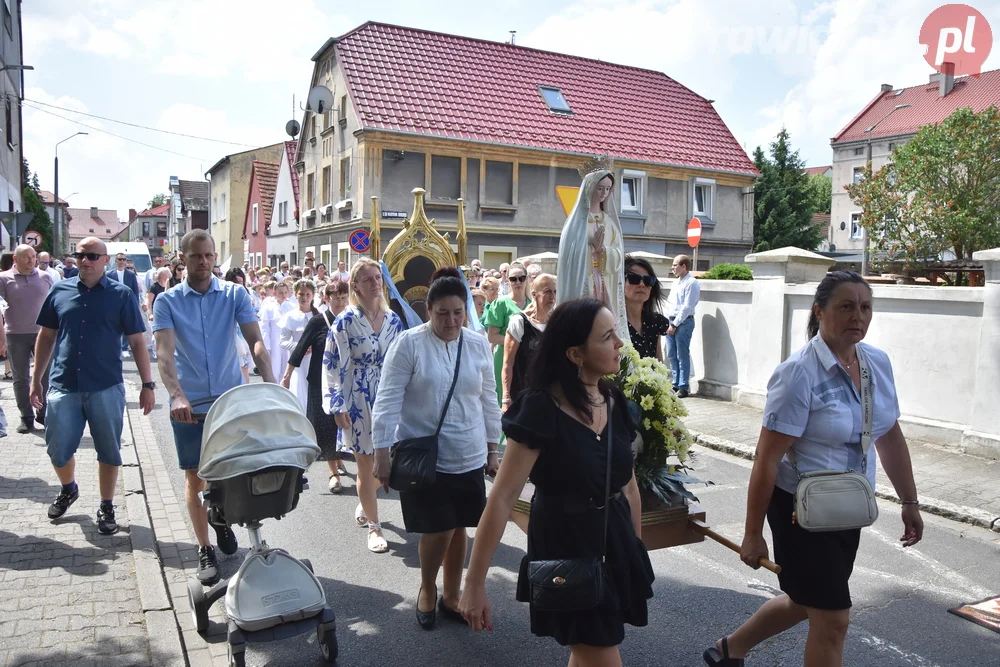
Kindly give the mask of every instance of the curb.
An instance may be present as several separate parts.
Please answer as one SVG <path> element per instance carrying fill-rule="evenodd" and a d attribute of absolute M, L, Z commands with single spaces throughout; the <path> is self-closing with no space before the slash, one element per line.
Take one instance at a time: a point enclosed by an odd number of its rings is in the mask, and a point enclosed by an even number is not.
<path fill-rule="evenodd" d="M 141 470 L 130 411 L 127 406 L 125 413 L 128 428 L 127 439 L 122 448 L 122 474 L 125 487 L 125 505 L 131 527 L 130 536 L 141 607 L 144 615 L 151 655 L 157 656 L 159 663 L 171 667 L 183 667 L 187 666 L 181 635 L 170 600 L 156 543 Z M 137 401 L 137 393 L 127 384 L 127 401 Z M 146 530 L 135 531 L 136 526 Z"/>
<path fill-rule="evenodd" d="M 959 505 L 929 497 L 921 497 L 920 510 L 954 521 L 965 523 L 1000 533 L 1000 518 L 980 509 Z M 710 449 L 748 460 L 754 460 L 756 447 L 689 430 L 695 442 Z M 899 504 L 899 498 L 892 489 L 887 491 L 876 491 L 876 497 Z"/>

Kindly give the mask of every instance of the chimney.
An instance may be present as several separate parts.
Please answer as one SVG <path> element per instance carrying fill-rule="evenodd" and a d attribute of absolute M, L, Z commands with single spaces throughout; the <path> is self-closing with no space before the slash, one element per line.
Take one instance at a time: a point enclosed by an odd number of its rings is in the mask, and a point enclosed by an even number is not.
<path fill-rule="evenodd" d="M 99 214 L 98 207 L 91 207 L 90 212 L 90 217 L 93 218 L 100 218 Z"/>
<path fill-rule="evenodd" d="M 939 84 L 939 97 L 945 97 L 954 89 L 954 78 L 955 64 L 951 62 L 944 62 L 942 65 L 942 71 L 938 78 Z"/>
<path fill-rule="evenodd" d="M 882 94 L 890 92 L 893 90 L 893 86 L 890 84 L 882 84 L 881 86 L 881 90 Z"/>
<path fill-rule="evenodd" d="M 128 217 L 129 223 L 130 223 L 136 219 L 138 215 L 137 211 L 135 209 L 131 208 L 129 210 L 129 219 Z"/>

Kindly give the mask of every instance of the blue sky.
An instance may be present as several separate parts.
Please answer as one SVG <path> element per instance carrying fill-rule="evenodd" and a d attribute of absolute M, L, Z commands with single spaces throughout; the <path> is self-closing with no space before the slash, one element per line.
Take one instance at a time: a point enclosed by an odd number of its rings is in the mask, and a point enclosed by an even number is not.
<path fill-rule="evenodd" d="M 169 175 L 194 180 L 225 154 L 286 139 L 282 128 L 292 116 L 292 95 L 301 101 L 308 92 L 313 53 L 327 40 L 370 19 L 504 42 L 515 29 L 518 44 L 659 70 L 711 100 L 740 143 L 751 153 L 756 145 L 766 145 L 784 124 L 809 165 L 830 163 L 829 139 L 887 83 L 901 88 L 926 82 L 930 72 L 917 39 L 922 20 L 943 2 L 923 0 L 890 3 L 880 0 L 596 0 L 499 0 L 483 7 L 456 1 L 346 3 L 341 0 L 33 0 L 22 5 L 25 64 L 36 67 L 25 75 L 24 153 L 45 189 L 52 189 L 53 144 L 81 129 L 91 134 L 60 145 L 60 190 L 74 207 L 115 208 L 124 219 L 129 208 L 141 209 L 153 194 L 166 190 Z M 37 105 L 43 103 L 160 129 L 218 139 L 248 146 L 207 142 L 151 132 Z M 1000 0 L 979 0 L 970 3 L 991 20 L 996 39 L 1000 42 Z M 174 155 L 82 127 L 81 123 L 184 155 Z M 1000 69 L 1000 48 L 997 44 L 983 69 Z"/>

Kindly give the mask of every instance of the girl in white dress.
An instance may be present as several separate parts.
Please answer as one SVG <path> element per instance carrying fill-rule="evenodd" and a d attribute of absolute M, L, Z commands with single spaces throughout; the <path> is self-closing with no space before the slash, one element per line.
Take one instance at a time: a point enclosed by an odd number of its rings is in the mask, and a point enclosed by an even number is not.
<path fill-rule="evenodd" d="M 385 553 L 388 549 L 378 518 L 376 493 L 379 483 L 373 476 L 374 458 L 371 410 L 375 401 L 383 363 L 389 348 L 403 330 L 402 321 L 388 306 L 383 296 L 382 276 L 379 264 L 367 258 L 361 258 L 353 266 L 350 279 L 350 297 L 352 305 L 339 315 L 330 331 L 324 356 L 324 396 L 328 401 L 324 407 L 328 414 L 333 414 L 341 430 L 342 450 L 353 452 L 358 465 L 357 482 L 360 503 L 355 514 L 357 524 L 368 527 L 368 549 L 376 553 Z"/>
<path fill-rule="evenodd" d="M 307 323 L 318 312 L 313 305 L 315 287 L 312 281 L 307 279 L 301 279 L 294 284 L 294 291 L 298 308 L 284 315 L 280 321 L 279 347 L 284 354 L 286 366 L 288 357 L 295 348 L 301 338 Z M 304 356 L 302 365 L 294 370 L 291 379 L 290 388 L 299 400 L 305 413 L 307 404 L 308 386 L 306 378 L 311 352 Z"/>
<path fill-rule="evenodd" d="M 295 301 L 288 299 L 290 289 L 285 283 L 276 283 L 274 287 L 274 296 L 265 299 L 260 315 L 262 335 L 271 359 L 272 372 L 276 378 L 281 376 L 287 364 L 289 353 L 280 347 L 280 322 L 283 316 L 297 307 Z"/>

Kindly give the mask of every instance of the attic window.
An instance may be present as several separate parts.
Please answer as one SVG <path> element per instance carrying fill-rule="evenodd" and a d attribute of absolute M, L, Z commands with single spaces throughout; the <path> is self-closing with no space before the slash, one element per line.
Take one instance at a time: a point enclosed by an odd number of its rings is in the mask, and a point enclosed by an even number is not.
<path fill-rule="evenodd" d="M 559 88 L 553 87 L 540 86 L 539 91 L 551 111 L 561 113 L 572 113 L 571 108 Z"/>

